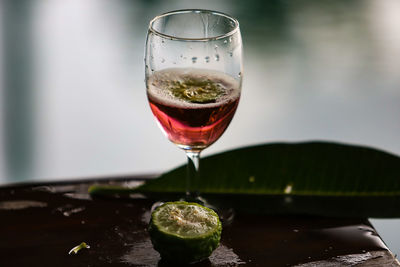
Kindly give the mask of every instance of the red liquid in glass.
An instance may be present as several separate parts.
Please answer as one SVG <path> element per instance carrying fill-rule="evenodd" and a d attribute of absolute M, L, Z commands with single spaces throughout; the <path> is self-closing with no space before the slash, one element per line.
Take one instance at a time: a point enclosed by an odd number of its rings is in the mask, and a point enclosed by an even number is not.
<path fill-rule="evenodd" d="M 216 99 L 210 103 L 196 103 L 184 102 L 169 95 L 161 95 L 158 93 L 154 94 L 154 91 L 160 92 L 165 89 L 161 88 L 160 84 L 165 84 L 164 82 L 156 81 L 149 79 L 153 86 L 158 87 L 156 90 L 148 90 L 148 94 L 151 110 L 165 133 L 172 142 L 185 149 L 196 150 L 200 150 L 214 143 L 223 133 L 229 124 L 237 108 L 240 94 L 239 93 L 238 83 L 231 77 L 220 73 L 206 76 L 202 73 L 207 80 L 216 84 L 220 84 L 224 92 L 222 97 Z M 162 77 L 177 78 L 173 75 L 181 75 L 176 69 L 171 71 L 174 74 L 166 75 L 167 71 L 163 71 Z M 198 72 L 192 75 L 197 79 L 201 76 Z M 185 73 L 186 77 L 192 77 L 190 73 Z"/>

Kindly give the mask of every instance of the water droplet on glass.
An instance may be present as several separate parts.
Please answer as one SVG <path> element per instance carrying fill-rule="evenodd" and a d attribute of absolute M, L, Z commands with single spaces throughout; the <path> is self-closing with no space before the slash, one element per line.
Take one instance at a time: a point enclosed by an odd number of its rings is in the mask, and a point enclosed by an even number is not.
<path fill-rule="evenodd" d="M 229 52 L 230 57 L 234 56 L 233 55 L 233 52 Z"/>
<path fill-rule="evenodd" d="M 205 60 L 207 64 L 210 60 L 210 57 L 208 56 L 207 57 L 206 55 Z"/>
<path fill-rule="evenodd" d="M 183 58 L 183 55 L 181 53 L 180 57 Z"/>
<path fill-rule="evenodd" d="M 219 61 L 220 57 L 219 54 L 215 54 L 215 60 L 218 61 Z"/>
<path fill-rule="evenodd" d="M 298 233 L 300 231 L 298 229 L 294 229 L 293 232 Z"/>
<path fill-rule="evenodd" d="M 225 39 L 223 43 L 226 44 L 227 44 L 228 41 L 226 40 Z"/>
<path fill-rule="evenodd" d="M 162 40 L 162 44 L 163 43 L 166 41 Z"/>
<path fill-rule="evenodd" d="M 172 63 L 175 65 L 178 63 L 174 62 Z"/>
<path fill-rule="evenodd" d="M 197 59 L 197 57 L 192 57 L 192 63 L 196 63 Z"/>
<path fill-rule="evenodd" d="M 165 61 L 165 59 L 163 57 L 161 60 L 161 63 L 164 63 Z"/>
<path fill-rule="evenodd" d="M 238 77 L 241 77 L 242 73 L 240 71 L 238 74 Z"/>
<path fill-rule="evenodd" d="M 232 37 L 229 37 L 229 42 L 232 42 Z"/>
<path fill-rule="evenodd" d="M 155 69 L 151 69 L 152 73 L 154 70 Z"/>
<path fill-rule="evenodd" d="M 216 53 L 218 50 L 218 45 L 214 45 L 216 46 L 214 48 Z"/>

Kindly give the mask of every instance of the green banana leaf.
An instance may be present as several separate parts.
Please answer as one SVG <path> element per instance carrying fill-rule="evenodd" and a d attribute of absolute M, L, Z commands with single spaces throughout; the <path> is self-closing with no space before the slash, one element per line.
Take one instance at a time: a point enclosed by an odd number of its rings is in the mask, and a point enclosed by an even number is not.
<path fill-rule="evenodd" d="M 366 147 L 325 142 L 308 142 L 306 143 L 284 143 L 266 144 L 236 149 L 203 158 L 200 165 L 201 170 L 199 182 L 197 186 L 202 195 L 222 206 L 232 207 L 250 212 L 262 212 L 274 214 L 306 214 L 330 216 L 395 217 L 400 217 L 400 158 L 389 153 Z M 129 192 L 137 192 L 159 196 L 166 193 L 181 194 L 185 192 L 186 165 L 183 165 L 154 179 L 135 189 L 125 189 Z M 97 195 L 112 192 L 111 188 L 94 187 L 89 190 L 93 195 Z"/>

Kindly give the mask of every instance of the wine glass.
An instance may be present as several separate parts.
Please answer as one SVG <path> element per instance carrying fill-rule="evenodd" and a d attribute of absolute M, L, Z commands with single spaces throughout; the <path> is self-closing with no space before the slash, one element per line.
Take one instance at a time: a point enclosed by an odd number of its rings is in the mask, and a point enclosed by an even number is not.
<path fill-rule="evenodd" d="M 151 109 L 161 129 L 169 140 L 185 151 L 188 159 L 188 174 L 186 182 L 186 200 L 205 203 L 200 197 L 198 189 L 199 181 L 199 168 L 200 152 L 215 142 L 223 133 L 228 126 L 238 106 L 241 91 L 242 77 L 242 41 L 238 21 L 230 16 L 220 12 L 205 10 L 177 10 L 157 16 L 150 22 L 146 41 L 145 62 L 145 68 L 147 95 Z"/>

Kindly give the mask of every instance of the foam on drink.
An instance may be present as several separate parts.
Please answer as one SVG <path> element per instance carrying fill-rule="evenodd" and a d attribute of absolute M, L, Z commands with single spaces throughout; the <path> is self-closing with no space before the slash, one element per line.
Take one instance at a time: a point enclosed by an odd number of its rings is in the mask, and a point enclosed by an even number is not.
<path fill-rule="evenodd" d="M 160 102 L 164 102 L 165 104 L 189 108 L 187 107 L 194 108 L 205 107 L 204 105 L 210 106 L 215 106 L 219 105 L 223 102 L 227 102 L 232 101 L 240 95 L 240 83 L 232 77 L 221 72 L 203 69 L 183 68 L 172 68 L 158 71 L 148 78 L 147 83 L 148 96 Z M 222 93 L 211 102 L 205 103 L 195 103 L 178 97 L 171 94 L 171 89 L 179 83 L 180 85 L 189 87 L 188 81 L 191 81 L 192 86 L 197 86 L 201 88 L 202 84 L 196 84 L 197 81 L 199 83 L 209 81 L 214 86 L 219 89 Z"/>

